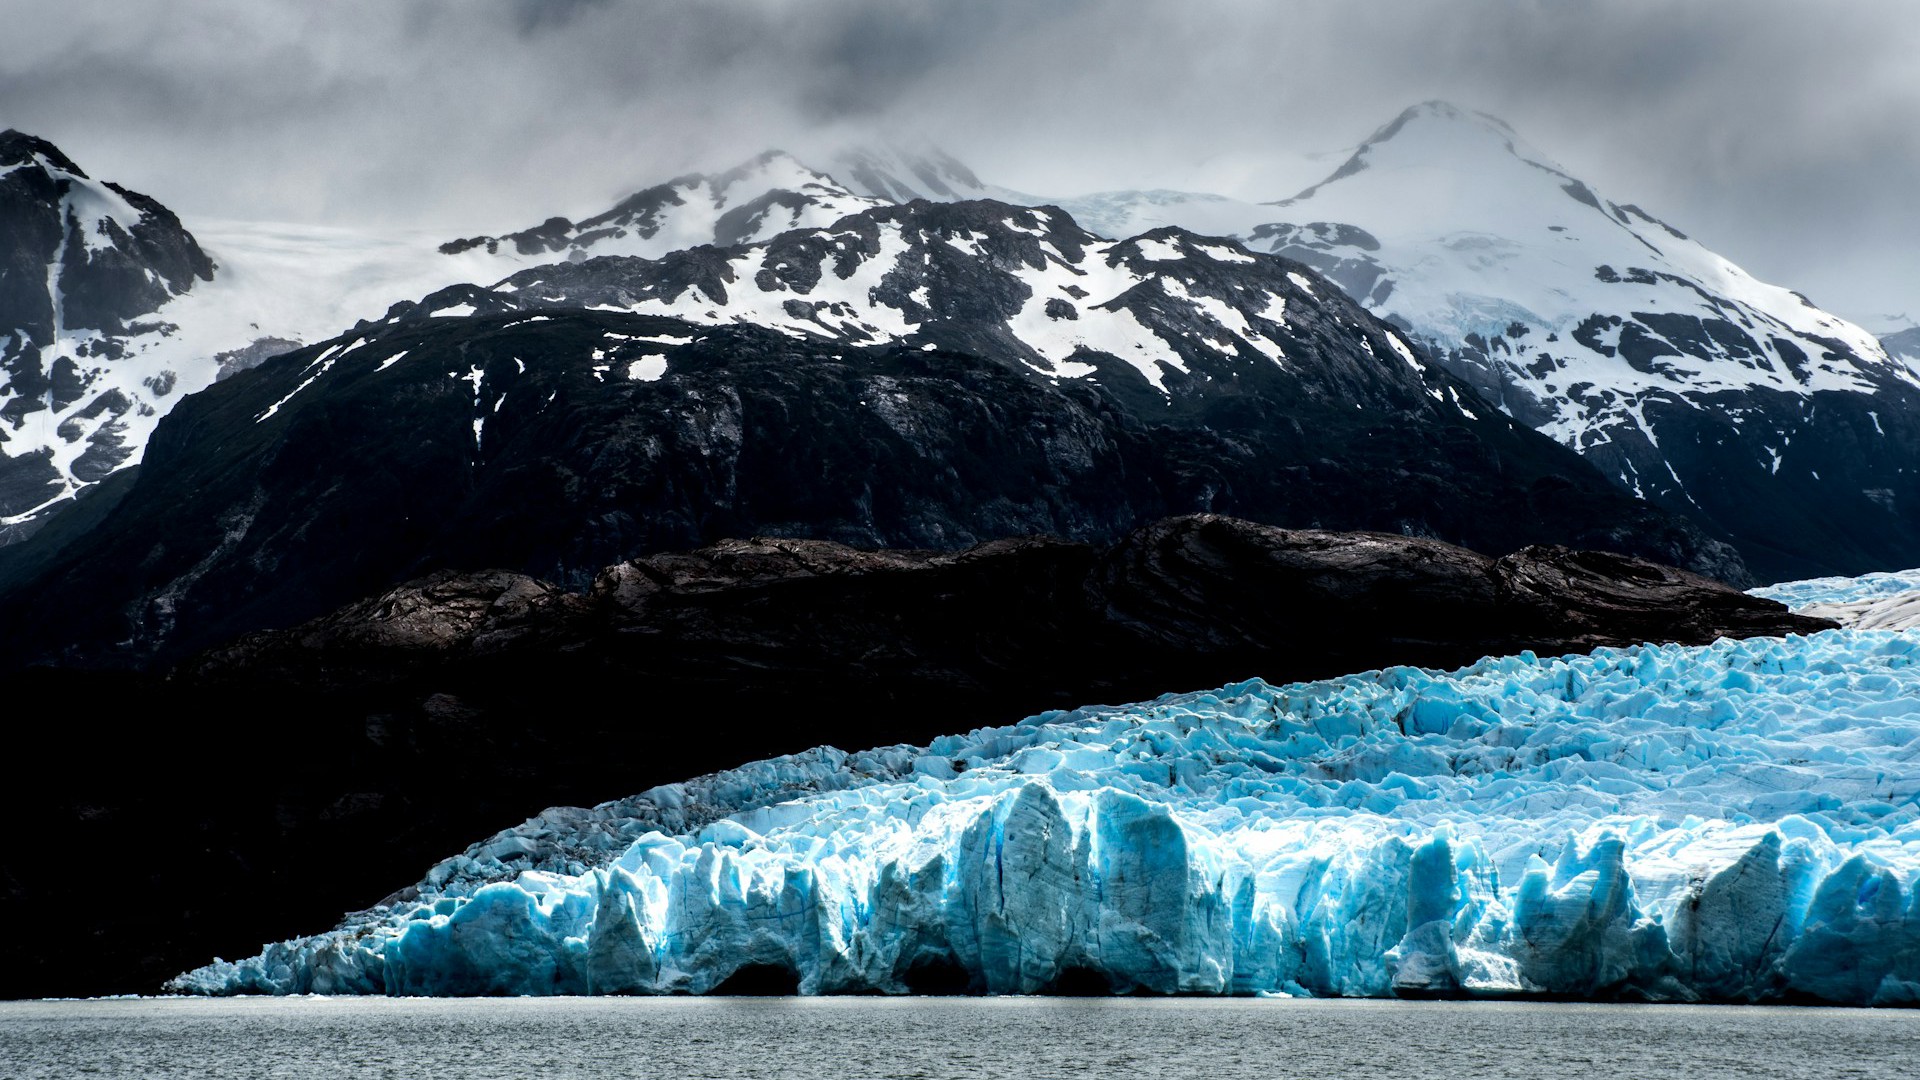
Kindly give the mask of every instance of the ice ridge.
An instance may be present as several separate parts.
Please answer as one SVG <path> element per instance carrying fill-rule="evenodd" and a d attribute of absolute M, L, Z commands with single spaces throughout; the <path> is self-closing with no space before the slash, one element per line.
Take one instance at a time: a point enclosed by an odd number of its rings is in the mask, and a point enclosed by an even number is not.
<path fill-rule="evenodd" d="M 1026 994 L 1088 984 L 1126 993 L 1567 996 L 1672 1001 L 1809 1001 L 1920 1005 L 1920 634 L 1837 630 L 1811 636 L 1595 651 L 1591 656 L 1495 658 L 1449 674 L 1403 667 L 1284 687 L 1256 681 L 1134 705 L 1042 714 L 1010 726 L 851 755 L 827 747 L 659 789 L 590 810 L 554 810 L 442 864 L 416 889 L 327 933 L 180 975 L 170 988 L 193 993 L 527 994 L 714 992 L 742 973 L 784 976 L 800 993 L 911 992 L 938 986 Z"/>

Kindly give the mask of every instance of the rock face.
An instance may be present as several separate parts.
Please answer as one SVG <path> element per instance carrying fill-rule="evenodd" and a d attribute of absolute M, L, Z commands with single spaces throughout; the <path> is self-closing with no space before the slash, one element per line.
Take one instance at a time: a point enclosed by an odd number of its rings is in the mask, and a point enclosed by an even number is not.
<path fill-rule="evenodd" d="M 991 203 L 917 204 L 848 220 L 840 250 L 788 234 L 801 248 L 698 249 L 667 260 L 603 259 L 530 271 L 496 290 L 453 289 L 327 343 L 279 357 L 195 395 L 161 423 L 137 482 L 97 527 L 23 577 L 0 568 L 0 610 L 38 613 L 0 633 L 9 662 L 137 663 L 180 655 L 251 630 L 287 625 L 431 569 L 507 568 L 577 588 L 610 562 L 757 533 L 947 551 L 990 539 L 1038 532 L 1100 543 L 1169 513 L 1214 511 L 1287 526 L 1374 529 L 1440 538 L 1499 553 L 1541 541 L 1620 550 L 1739 581 L 1738 556 L 1686 523 L 1621 495 L 1570 452 L 1500 416 L 1444 371 L 1422 365 L 1387 328 L 1289 262 L 1171 233 L 1096 250 L 1066 219 Z M 1029 255 L 1066 279 L 1055 248 L 1076 253 L 1078 274 L 1120 291 L 1100 314 L 1141 328 L 1113 350 L 1153 341 L 1166 355 L 1153 361 L 1013 332 L 1039 286 L 1019 278 Z M 875 292 L 921 312 L 891 343 L 860 345 L 887 306 L 842 307 L 809 335 L 732 324 L 724 298 L 746 304 L 741 262 L 817 278 L 815 294 Z M 584 308 L 657 304 L 702 321 Z M 1218 337 L 1237 318 L 1246 336 Z"/>
<path fill-rule="evenodd" d="M 9 129 L 0 133 L 0 546 L 17 537 L 32 513 L 130 462 L 137 450 L 127 437 L 134 418 L 174 391 L 173 379 L 127 359 L 141 341 L 161 336 L 165 328 L 145 319 L 170 300 L 213 276 L 214 265 L 171 212 L 148 196 L 91 177 L 50 142 Z"/>
<path fill-rule="evenodd" d="M 1531 548 L 1497 560 L 1420 538 L 1287 531 L 1207 515 L 1156 523 L 1107 548 L 1032 538 L 991 542 L 964 552 L 864 551 L 814 540 L 739 541 L 607 567 L 583 596 L 512 573 L 440 574 L 387 591 L 295 629 L 254 635 L 203 654 L 167 680 L 40 670 L 9 678 L 9 702 L 34 716 L 116 716 L 113 755 L 97 754 L 97 725 L 31 724 L 15 736 L 19 760 L 44 763 L 43 780 L 8 787 L 6 812 L 40 822 L 0 862 L 6 919 L 71 901 L 69 877 L 43 873 L 68 851 L 114 849 L 126 869 L 120 886 L 179 903 L 102 908 L 85 938 L 8 935 L 0 959 L 0 995 L 150 990 L 184 967 L 320 925 L 379 897 L 363 883 L 412 881 L 431 860 L 472 840 L 476 823 L 514 821 L 547 805 L 577 805 L 824 742 L 850 748 L 920 739 L 1051 708 L 1130 699 L 1257 674 L 1278 682 L 1406 662 L 1447 665 L 1528 647 L 1544 653 L 1615 643 L 1809 631 L 1827 626 L 1680 571 L 1593 553 Z M 355 876 L 312 881 L 313 860 L 354 860 Z M 140 722 L 137 717 L 193 716 L 190 726 Z"/>

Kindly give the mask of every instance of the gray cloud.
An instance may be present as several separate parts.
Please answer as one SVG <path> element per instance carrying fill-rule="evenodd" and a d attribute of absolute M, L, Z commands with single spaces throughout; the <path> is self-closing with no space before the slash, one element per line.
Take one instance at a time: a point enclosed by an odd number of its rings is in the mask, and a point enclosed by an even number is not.
<path fill-rule="evenodd" d="M 1409 102 L 1440 96 L 1505 117 L 1533 142 L 1615 198 L 1642 204 L 1754 270 L 1857 319 L 1904 308 L 1920 317 L 1920 204 L 1920 64 L 1920 9 L 1906 0 L 1454 0 L 1188 0 L 1179 6 L 1142 0 L 343 0 L 321 5 L 230 0 L 135 6 L 112 0 L 0 0 L 0 122 L 49 136 L 95 172 L 149 191 L 185 213 L 483 230 L 596 209 L 632 187 L 688 168 L 723 165 L 773 144 L 805 152 L 842 139 L 921 136 L 946 145 L 994 181 L 1045 193 L 1147 185 L 1202 187 L 1260 199 L 1287 196 Z"/>

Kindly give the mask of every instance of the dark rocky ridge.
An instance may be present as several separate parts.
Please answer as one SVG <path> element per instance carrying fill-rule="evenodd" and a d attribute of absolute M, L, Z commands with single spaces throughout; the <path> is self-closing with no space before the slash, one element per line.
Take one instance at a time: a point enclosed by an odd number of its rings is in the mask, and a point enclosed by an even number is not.
<path fill-rule="evenodd" d="M 14 741 L 33 778 L 4 791 L 10 820 L 31 821 L 0 858 L 0 919 L 85 930 L 0 936 L 0 996 L 150 991 L 180 969 L 333 921 L 491 829 L 557 804 L 585 805 L 759 757 L 827 743 L 850 747 L 912 741 L 1067 705 L 1136 699 L 1260 675 L 1274 681 L 1329 676 L 1395 663 L 1450 665 L 1524 648 L 1547 654 L 1608 644 L 1805 632 L 1829 626 L 1684 572 L 1614 555 L 1534 547 L 1497 559 L 1419 538 L 1288 531 L 1208 515 L 1158 522 L 1105 549 L 1038 537 L 996 541 L 962 552 L 864 551 L 826 542 L 762 538 L 608 567 L 584 595 L 511 572 L 441 573 L 358 602 L 296 629 L 252 635 L 199 656 L 168 679 L 37 670 L 10 679 L 9 703 L 38 716 L 64 717 L 83 707 L 92 722 L 31 724 Z M 95 900 L 73 860 L 112 852 L 114 901 Z M 316 880 L 308 867 L 353 863 L 365 878 Z"/>
<path fill-rule="evenodd" d="M 952 549 L 998 537 L 1040 532 L 1098 543 L 1164 515 L 1209 510 L 1287 526 L 1375 529 L 1438 537 L 1496 553 L 1543 541 L 1617 550 L 1738 577 L 1739 561 L 1692 526 L 1618 493 L 1572 453 L 1486 409 L 1481 416 L 1441 404 L 1420 382 L 1368 378 L 1408 366 L 1354 363 L 1331 344 L 1325 383 L 1261 360 L 1223 390 L 1156 404 L 1144 419 L 1130 395 L 1087 380 L 1046 380 L 1021 363 L 895 346 L 861 347 L 801 339 L 749 327 L 713 328 L 645 316 L 555 309 L 498 316 L 401 320 L 270 360 L 186 400 L 159 425 L 136 483 L 98 525 L 50 558 L 0 558 L 0 666 L 37 662 L 125 665 L 172 659 L 252 630 L 287 625 L 430 570 L 504 567 L 579 588 L 613 561 L 745 535 L 774 534 L 882 546 Z M 667 373 L 652 382 L 624 377 L 632 357 L 664 354 Z"/>
<path fill-rule="evenodd" d="M 1154 522 L 1105 549 L 1041 536 L 991 541 L 960 552 L 859 549 L 828 541 L 756 537 L 609 566 L 583 594 L 509 571 L 437 572 L 297 627 L 253 634 L 195 657 L 174 675 L 190 684 L 311 688 L 329 693 L 403 684 L 417 678 L 464 685 L 499 679 L 499 666 L 591 663 L 649 687 L 685 683 L 723 710 L 730 699 L 856 694 L 891 686 L 914 708 L 972 724 L 1004 711 L 1139 699 L 1175 687 L 1215 685 L 1256 672 L 1273 683 L 1319 678 L 1396 663 L 1448 668 L 1525 649 L 1551 655 L 1652 641 L 1703 644 L 1724 637 L 1816 632 L 1833 626 L 1685 571 L 1615 554 L 1534 545 L 1497 559 L 1438 541 L 1384 534 L 1288 530 L 1215 515 L 1193 515 Z M 891 719 L 875 721 L 871 740 L 895 739 Z"/>

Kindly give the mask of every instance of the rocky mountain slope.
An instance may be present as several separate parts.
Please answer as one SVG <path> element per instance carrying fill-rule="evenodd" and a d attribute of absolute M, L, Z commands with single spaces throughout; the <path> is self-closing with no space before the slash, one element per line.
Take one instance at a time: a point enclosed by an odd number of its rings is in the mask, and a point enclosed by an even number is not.
<path fill-rule="evenodd" d="M 0 859 L 0 917 L 26 921 L 73 910 L 71 876 L 45 872 L 79 851 L 116 851 L 116 888 L 145 902 L 84 906 L 83 931 L 0 937 L 0 996 L 151 991 L 177 970 L 334 921 L 473 839 L 476 822 L 508 824 L 555 804 L 585 804 L 768 754 L 926 738 L 1041 710 L 1261 674 L 1278 681 L 1407 662 L 1447 665 L 1499 652 L 1808 631 L 1826 625 L 1678 571 L 1616 556 L 1534 547 L 1497 560 L 1416 537 L 1291 532 L 1206 515 L 1156 523 L 1103 548 L 1036 537 L 996 541 L 962 552 L 864 551 L 829 542 L 759 539 L 604 567 L 584 593 L 510 573 L 438 574 L 370 595 L 298 628 L 250 636 L 199 656 L 166 679 L 45 669 L 8 676 L 8 704 L 38 717 L 192 717 L 192 723 L 117 723 L 112 755 L 98 753 L 99 726 L 57 722 L 21 725 L 13 743 L 20 761 L 88 763 L 53 782 L 0 787 L 0 809 L 33 822 Z M 312 866 L 352 863 L 355 873 L 313 875 Z"/>
<path fill-rule="evenodd" d="M 610 561 L 754 532 L 937 549 L 1032 531 L 1098 541 L 1170 512 L 1217 511 L 1289 526 L 1377 529 L 1443 538 L 1497 553 L 1540 541 L 1624 550 L 1737 581 L 1739 558 L 1685 522 L 1617 493 L 1576 457 L 1490 408 L 1452 376 L 1423 362 L 1396 333 L 1295 263 L 1169 229 L 1118 243 L 1097 239 L 1059 212 L 981 202 L 885 206 L 756 245 L 696 248 L 663 258 L 603 257 L 524 270 L 494 288 L 448 288 L 324 345 L 290 353 L 194 397 L 163 425 L 125 502 L 55 559 L 11 576 L 0 558 L 0 610 L 58 610 L 8 640 L 15 663 L 63 642 L 67 660 L 134 662 L 310 615 L 428 569 L 501 567 L 574 584 Z"/>
<path fill-rule="evenodd" d="M 1920 353 L 1910 337 L 1881 341 L 1792 291 L 1763 282 L 1635 205 L 1613 202 L 1490 116 L 1431 101 L 1408 110 L 1365 140 L 1331 176 L 1292 198 L 1267 205 L 1193 192 L 1123 190 L 1041 200 L 1006 193 L 1010 201 L 1056 204 L 1097 234 L 1123 236 L 1169 225 L 1224 236 L 1310 264 L 1375 313 L 1393 322 L 1501 410 L 1581 453 L 1622 487 L 1733 539 L 1760 577 L 1770 579 L 1904 567 L 1920 561 L 1920 377 L 1890 352 Z"/>
<path fill-rule="evenodd" d="M 385 310 L 390 304 L 463 280 L 496 280 L 496 259 L 439 254 L 432 236 L 252 222 L 195 222 L 192 233 L 158 200 L 92 177 L 53 144 L 12 130 L 0 135 L 0 549 L 25 539 L 73 506 L 76 496 L 139 462 L 159 419 L 182 399 L 215 381 Z"/>

